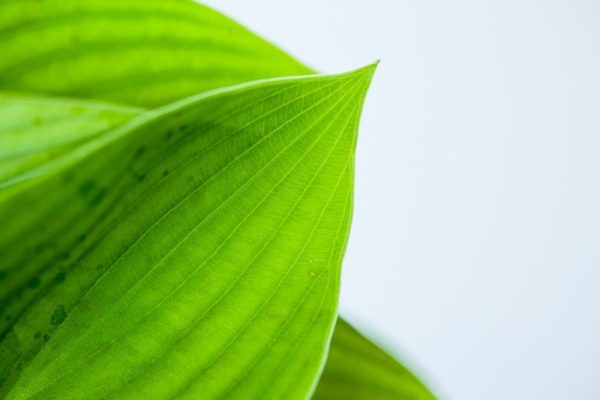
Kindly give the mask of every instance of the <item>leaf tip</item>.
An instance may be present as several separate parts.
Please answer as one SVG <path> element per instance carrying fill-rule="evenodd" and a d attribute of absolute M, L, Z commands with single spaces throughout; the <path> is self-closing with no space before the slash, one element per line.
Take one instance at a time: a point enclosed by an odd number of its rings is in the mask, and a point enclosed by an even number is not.
<path fill-rule="evenodd" d="M 376 61 L 354 70 L 347 73 L 346 75 L 349 77 L 357 78 L 363 82 L 362 88 L 363 96 L 363 100 L 367 91 L 370 86 L 371 82 L 379 63 L 379 60 Z"/>
<path fill-rule="evenodd" d="M 348 75 L 361 76 L 368 80 L 371 80 L 377 68 L 380 61 L 379 59 L 378 59 L 373 62 L 357 69 L 351 71 L 347 73 Z"/>

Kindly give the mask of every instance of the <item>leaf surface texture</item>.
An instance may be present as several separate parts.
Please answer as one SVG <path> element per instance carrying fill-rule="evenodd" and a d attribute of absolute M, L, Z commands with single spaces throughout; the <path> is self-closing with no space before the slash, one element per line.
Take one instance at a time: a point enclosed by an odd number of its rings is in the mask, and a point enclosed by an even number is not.
<path fill-rule="evenodd" d="M 277 48 L 221 14 L 192 1 L 182 0 L 2 0 L 0 7 L 0 90 L 18 91 L 107 100 L 139 106 L 152 106 L 163 105 L 203 91 L 264 78 L 308 74 L 310 70 Z"/>
<path fill-rule="evenodd" d="M 373 66 L 345 75 L 268 81 L 189 99 L 150 114 L 140 116 L 101 140 L 83 145 L 81 152 L 92 152 L 22 193 L 23 198 L 42 193 L 55 198 L 55 207 L 76 196 L 82 206 L 71 208 L 75 219 L 85 218 L 91 203 L 109 225 L 94 247 L 76 262 L 77 268 L 56 272 L 65 275 L 14 326 L 4 342 L 3 351 L 21 355 L 6 378 L 7 398 L 172 398 L 305 398 L 319 372 L 336 315 L 340 263 L 350 222 L 353 154 L 360 108 Z M 133 196 L 129 205 L 125 192 L 132 182 L 143 182 L 144 196 Z M 63 219 L 47 227 L 47 234 L 56 234 L 64 223 Z M 18 228 L 24 222 L 18 217 L 13 225 Z"/>
<path fill-rule="evenodd" d="M 78 101 L 8 94 L 0 94 L 0 187 L 8 185 L 12 181 L 18 180 L 29 171 L 63 156 L 88 141 L 110 129 L 123 124 L 140 113 L 143 109 L 86 101 Z"/>
<path fill-rule="evenodd" d="M 189 1 L 95 0 L 7 0 L 0 3 L 0 90 L 28 92 L 32 95 L 0 94 L 0 187 L 48 173 L 50 177 L 0 191 L 0 218 L 5 221 L 0 250 L 0 397 L 31 369 L 52 377 L 53 369 L 32 369 L 49 349 L 63 344 L 52 338 L 56 329 L 80 329 L 66 318 L 78 314 L 88 292 L 99 305 L 103 293 L 94 288 L 109 279 L 132 260 L 134 266 L 172 265 L 199 254 L 209 259 L 201 269 L 207 270 L 214 260 L 228 260 L 221 249 L 215 254 L 189 250 L 179 257 L 179 249 L 192 248 L 193 234 L 163 260 L 130 256 L 133 248 L 143 248 L 146 239 L 162 245 L 152 219 L 162 218 L 142 204 L 162 204 L 164 213 L 200 179 L 210 182 L 197 193 L 231 193 L 233 201 L 256 202 L 243 198 L 250 188 L 270 173 L 298 163 L 283 182 L 272 187 L 255 211 L 249 212 L 246 220 L 224 246 L 247 249 L 254 236 L 242 228 L 259 219 L 260 211 L 269 204 L 278 204 L 282 232 L 296 219 L 304 219 L 302 200 L 299 204 L 273 201 L 281 191 L 314 200 L 314 191 L 331 192 L 331 199 L 320 196 L 320 203 L 329 204 L 318 221 L 310 240 L 332 240 L 332 232 L 318 234 L 332 221 L 342 220 L 339 236 L 346 237 L 350 200 L 339 193 L 351 191 L 351 162 L 334 188 L 323 189 L 333 161 L 310 161 L 313 154 L 323 154 L 320 138 L 301 159 L 294 149 L 297 143 L 307 146 L 309 133 L 328 123 L 334 128 L 357 113 L 364 89 L 357 83 L 328 96 L 340 83 L 295 82 L 278 93 L 270 88 L 255 99 L 245 95 L 222 94 L 209 101 L 197 95 L 197 112 L 215 113 L 217 119 L 167 124 L 175 108 L 193 107 L 185 103 L 140 117 L 126 128 L 112 129 L 152 108 L 199 92 L 261 78 L 306 74 L 313 71 L 231 20 L 203 6 Z M 256 150 L 268 146 L 282 150 L 275 133 L 238 161 L 233 154 L 258 139 L 227 120 L 237 113 L 237 106 L 247 118 L 261 116 L 249 127 L 268 129 L 286 118 L 291 109 L 301 115 L 283 125 L 297 133 L 311 117 L 320 121 L 258 174 L 247 176 L 250 183 L 234 195 L 226 187 L 241 183 L 224 173 L 213 179 L 215 165 L 228 161 L 244 169 L 265 162 L 268 152 Z M 295 265 L 278 291 L 286 291 L 288 281 L 296 282 L 295 270 L 307 271 L 313 286 L 307 290 L 306 300 L 323 290 L 325 280 L 328 294 L 338 281 L 318 271 L 338 269 L 344 240 L 338 238 L 326 261 L 316 258 Z M 330 386 L 344 356 L 336 342 L 345 342 L 350 328 L 342 320 L 337 326 L 323 380 L 316 397 Z M 264 281 L 250 274 L 275 245 L 285 248 L 284 239 L 295 240 L 292 234 L 273 240 L 234 282 L 250 293 Z M 56 388 L 77 378 L 71 371 L 35 395 L 41 398 L 60 393 Z M 282 320 L 284 312 L 294 313 L 286 329 L 300 331 L 300 322 L 302 306 L 271 312 Z M 186 217 L 181 204 L 157 225 L 167 229 Z M 217 132 L 239 131 L 214 147 L 228 150 L 213 156 L 208 149 Z M 142 125 L 155 126 L 161 118 L 166 141 L 162 142 L 153 134 L 142 138 Z M 344 373 L 354 371 L 366 389 L 356 393 L 367 393 L 381 381 L 368 383 L 358 361 Z M 296 385 L 295 381 L 285 377 L 264 396 L 275 396 Z M 188 163 L 203 171 L 184 178 L 167 178 Z M 202 287 L 223 287 L 216 275 L 198 271 L 198 279 L 209 277 Z M 234 224 L 219 228 L 214 216 L 207 218 L 197 230 L 215 226 L 215 235 Z M 313 337 L 326 311 L 320 312 L 306 337 Z M 106 321 L 117 321 L 123 311 L 119 307 L 107 313 Z M 308 386 L 307 372 L 296 366 L 305 381 L 297 390 L 298 397 Z M 117 395 L 142 379 L 141 375 L 106 397 Z M 299 175 L 305 162 L 319 173 Z M 54 95 L 94 99 L 89 101 L 50 98 Z M 231 357 L 237 346 L 230 345 L 220 360 Z M 137 237 L 144 229 L 154 230 L 155 236 Z M 330 149 L 334 161 L 341 145 L 343 140 Z M 153 269 L 144 282 L 161 279 Z M 206 213 L 205 197 L 193 195 Z M 296 111 L 304 104 L 313 104 L 314 111 Z M 229 208 L 211 205 L 216 213 L 226 213 Z M 210 317 L 221 305 L 216 305 L 203 319 L 211 321 Z M 324 353 L 320 342 L 311 357 Z M 321 300 L 331 308 L 332 293 Z M 234 105 L 218 106 L 217 97 Z M 298 349 L 305 343 L 317 343 L 298 338 Z M 312 360 L 312 371 L 317 374 L 319 364 Z M 178 231 L 183 235 L 190 226 L 183 224 Z M 279 108 L 282 95 L 290 104 Z M 257 234 L 256 245 L 268 239 Z M 93 326 L 89 332 L 96 332 L 106 325 Z M 343 129 L 355 130 L 355 120 Z M 317 251 L 308 243 L 304 252 Z M 161 310 L 177 303 L 164 302 Z M 405 378 L 396 384 L 412 385 Z M 15 389 L 10 396 L 24 396 Z M 108 239 L 116 228 L 119 236 Z M 241 218 L 236 206 L 231 213 Z M 95 99 L 127 104 L 102 103 Z M 274 352 L 280 339 L 273 339 Z M 265 224 L 263 230 L 279 227 Z M 227 304 L 228 294 L 218 304 Z M 231 158 L 218 161 L 223 153 Z M 244 285 L 243 277 L 254 279 Z M 267 305 L 259 316 L 269 312 Z"/>

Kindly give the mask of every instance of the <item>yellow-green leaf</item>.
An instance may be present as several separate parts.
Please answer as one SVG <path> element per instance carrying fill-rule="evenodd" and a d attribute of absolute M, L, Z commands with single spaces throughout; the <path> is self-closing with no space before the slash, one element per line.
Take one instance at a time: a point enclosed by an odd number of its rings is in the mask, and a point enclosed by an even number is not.
<path fill-rule="evenodd" d="M 18 356 L 9 364 L 4 387 L 8 399 L 173 398 L 247 398 L 302 399 L 308 395 L 321 368 L 336 315 L 340 265 L 350 222 L 354 147 L 361 104 L 373 70 L 372 66 L 344 75 L 267 81 L 199 96 L 134 119 L 130 123 L 80 147 L 61 168 L 22 192 L 22 201 L 36 202 L 41 198 L 53 207 L 38 208 L 36 217 L 49 221 L 42 235 L 55 237 L 70 221 L 95 220 L 94 213 L 104 216 L 94 248 L 65 270 L 53 270 L 61 278 L 15 324 L 2 343 L 1 353 Z M 36 220 L 12 219 L 9 228 L 31 233 Z M 72 210 L 60 220 L 47 219 L 55 207 L 64 207 L 67 200 Z M 19 211 L 12 199 L 0 208 L 2 212 Z M 127 192 L 133 181 L 144 196 Z"/>
<path fill-rule="evenodd" d="M 0 93 L 0 188 L 22 178 L 29 171 L 64 156 L 86 142 L 108 130 L 122 124 L 140 113 L 142 109 L 88 101 L 80 101 L 18 95 Z"/>
<path fill-rule="evenodd" d="M 340 319 L 336 325 L 326 365 L 312 400 L 434 400 L 435 398 L 413 374 L 385 352 L 362 335 L 346 322 Z"/>
<path fill-rule="evenodd" d="M 233 21 L 210 9 L 192 1 L 181 0 L 2 0 L 0 5 L 0 89 L 108 100 L 141 106 L 161 105 L 207 90 L 264 78 L 308 74 L 310 70 L 283 52 Z"/>

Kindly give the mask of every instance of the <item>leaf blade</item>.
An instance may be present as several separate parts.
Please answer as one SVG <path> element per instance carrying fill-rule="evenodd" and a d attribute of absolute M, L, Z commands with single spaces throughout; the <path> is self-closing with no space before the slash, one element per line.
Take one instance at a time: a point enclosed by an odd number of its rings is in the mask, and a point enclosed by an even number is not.
<path fill-rule="evenodd" d="M 0 4 L 0 49 L 9 56 L 0 62 L 0 85 L 18 90 L 104 98 L 146 105 L 163 104 L 196 91 L 263 77 L 309 73 L 309 69 L 292 60 L 277 50 L 217 14 L 196 5 L 169 4 L 165 2 L 87 2 L 83 5 L 66 2 L 61 3 L 24 1 L 16 2 L 8 0 Z M 135 81 L 122 70 L 115 67 L 124 51 L 133 50 L 139 54 L 139 59 L 129 66 L 129 71 L 138 69 Z M 173 57 L 174 61 L 163 63 L 159 70 L 147 71 L 148 64 L 142 54 L 149 55 L 152 50 Z M 202 58 L 212 58 L 211 62 L 202 65 L 195 63 L 190 69 L 180 59 L 199 43 Z M 219 44 L 219 50 L 216 54 L 208 34 L 215 28 L 221 34 L 229 28 L 235 32 Z M 76 250 L 74 255 L 58 254 L 47 260 L 70 263 L 86 250 Z M 31 34 L 47 33 L 49 28 L 53 29 L 52 38 L 44 43 L 31 41 Z M 100 77 L 89 73 L 100 60 L 108 63 L 109 68 Z M 52 275 L 47 275 L 43 282 L 65 279 L 61 266 L 51 270 Z M 81 244 L 72 239 L 68 247 L 85 249 L 91 245 L 85 238 Z M 105 39 L 94 44 L 94 37 L 85 32 L 103 32 Z M 122 29 L 107 31 L 107 22 L 113 27 L 115 20 Z M 245 65 L 243 70 L 228 68 L 231 63 Z M 87 67 L 88 75 L 77 76 L 82 65 Z M 91 201 L 102 194 L 91 187 Z M 167 51 L 166 45 L 175 46 L 179 51 Z M 170 35 L 166 41 L 158 37 L 166 32 Z M 156 31 L 156 36 L 148 36 L 147 31 Z M 173 80 L 180 79 L 174 91 Z M 39 66 L 51 64 L 41 72 Z M 80 237 L 88 234 L 81 228 Z M 246 51 L 236 54 L 245 45 Z M 66 80 L 63 71 L 70 71 Z M 147 72 L 139 75 L 139 69 Z M 251 73 L 245 72 L 251 66 Z M 76 57 L 87 59 L 83 62 Z M 29 302 L 23 299 L 22 304 Z"/>
<path fill-rule="evenodd" d="M 336 325 L 326 366 L 313 396 L 313 400 L 365 400 L 377 398 L 383 400 L 388 399 L 400 400 L 404 399 L 423 400 L 432 400 L 436 397 L 407 369 L 362 335 L 348 323 L 340 318 Z"/>
<path fill-rule="evenodd" d="M 108 130 L 124 123 L 140 113 L 142 109 L 97 102 L 26 96 L 0 93 L 0 188 L 8 185 L 30 170 L 43 165 L 63 156 L 88 141 Z"/>
<path fill-rule="evenodd" d="M 63 303 L 51 305 L 52 300 L 39 303 L 44 316 L 48 307 L 63 307 L 68 316 L 60 324 L 50 340 L 25 368 L 8 398 L 21 398 L 36 394 L 44 398 L 63 398 L 65 387 L 69 387 L 69 394 L 81 398 L 94 398 L 103 394 L 119 397 L 119 393 L 98 393 L 99 388 L 108 388 L 120 379 L 117 371 L 128 374 L 136 383 L 119 390 L 134 390 L 126 396 L 160 395 L 168 397 L 180 389 L 182 396 L 196 396 L 201 393 L 208 398 L 227 392 L 228 397 L 247 396 L 239 389 L 258 390 L 256 385 L 244 384 L 262 378 L 254 367 L 244 376 L 245 367 L 256 363 L 260 371 L 269 371 L 285 377 L 277 368 L 290 345 L 291 337 L 308 344 L 313 349 L 323 348 L 329 338 L 328 327 L 334 322 L 339 274 L 339 260 L 332 264 L 324 261 L 331 250 L 323 241 L 332 245 L 336 254 L 341 255 L 345 240 L 337 239 L 329 227 L 332 221 L 343 221 L 349 217 L 346 205 L 351 191 L 349 163 L 352 159 L 358 113 L 367 80 L 372 72 L 372 68 L 331 80 L 336 90 L 327 91 L 326 79 L 305 79 L 296 94 L 306 92 L 307 88 L 322 86 L 320 90 L 273 114 L 270 105 L 263 106 L 262 113 L 268 115 L 269 124 L 244 127 L 237 141 L 223 142 L 222 151 L 237 151 L 228 156 L 221 154 L 196 165 L 200 174 L 211 168 L 216 168 L 224 161 L 236 164 L 236 168 L 222 174 L 205 172 L 207 177 L 219 176 L 217 180 L 201 189 L 205 199 L 203 212 L 188 204 L 177 212 L 186 211 L 189 220 L 194 213 L 211 219 L 210 225 L 191 233 L 182 232 L 186 240 L 200 240 L 208 250 L 197 249 L 188 243 L 171 253 L 165 242 L 164 231 L 154 231 L 155 236 L 143 234 L 143 244 L 123 259 L 118 269 L 109 268 L 85 295 L 83 302 L 71 310 Z M 165 363 L 176 366 L 182 348 L 195 348 L 205 342 L 198 338 L 211 338 L 227 350 L 226 339 L 234 340 L 224 357 L 214 352 L 212 362 L 204 347 L 194 371 L 178 368 L 176 377 L 169 374 L 176 369 L 152 367 L 141 376 L 131 377 L 148 358 L 172 339 L 172 331 L 160 331 L 160 324 L 155 317 L 142 322 L 147 328 L 130 337 L 127 330 L 135 328 L 124 315 L 136 319 L 144 311 L 160 305 L 162 321 L 181 318 L 193 320 L 193 312 L 199 309 L 212 310 L 206 299 L 197 297 L 194 309 L 178 308 L 177 317 L 165 311 L 164 305 L 183 307 L 185 300 L 196 295 L 194 291 L 170 292 L 180 284 L 176 277 L 185 277 L 188 265 L 175 262 L 186 255 L 209 261 L 214 271 L 185 280 L 204 287 L 210 282 L 213 290 L 235 282 L 235 273 L 244 263 L 233 261 L 252 260 L 260 242 L 267 247 L 260 253 L 261 263 L 252 265 L 263 281 L 256 283 L 257 276 L 239 280 L 237 291 L 243 293 L 244 301 L 231 302 L 220 303 L 221 312 L 207 311 L 211 323 L 205 322 L 182 342 L 178 342 L 178 351 L 168 353 Z M 303 398 L 322 362 L 322 350 L 293 360 L 311 365 L 302 376 L 303 383 L 294 388 L 293 398 Z M 226 208 L 215 212 L 224 201 L 222 179 L 243 190 L 244 196 L 235 195 L 235 204 L 229 202 Z M 164 268 L 151 270 L 148 275 L 139 275 L 153 254 L 158 257 L 152 265 L 159 265 L 164 260 L 170 260 L 169 275 L 165 275 Z M 245 247 L 234 246 L 236 251 L 223 247 L 232 233 L 241 237 Z M 130 230 L 135 213 L 132 218 L 119 222 L 120 228 L 110 231 L 113 237 Z M 306 319 L 316 318 L 320 329 L 312 329 L 304 339 L 302 329 Z M 189 229 L 189 225 L 169 222 L 178 214 L 173 214 L 161 222 L 170 229 Z M 213 128 L 210 119 L 200 125 L 207 128 L 205 135 L 209 136 L 212 128 L 215 139 L 222 136 L 222 127 Z M 117 370 L 105 368 L 105 361 L 118 357 L 124 364 Z M 231 386 L 225 381 L 208 378 L 229 374 L 232 380 L 241 379 L 241 383 Z M 92 355 L 85 369 L 75 367 L 82 354 Z M 260 146 L 260 152 L 250 157 L 248 142 L 253 136 L 255 146 Z M 145 133 L 159 130 L 161 142 L 168 129 L 159 123 Z M 238 221 L 243 210 L 248 213 L 247 222 L 255 221 L 252 229 Z M 332 274 L 333 286 L 318 278 L 324 270 Z M 241 312 L 244 318 L 228 319 L 224 310 Z M 148 293 L 156 294 L 163 291 L 165 303 L 148 298 Z M 148 212 L 158 212 L 154 200 L 146 199 Z M 251 320 L 253 314 L 261 324 L 249 323 L 247 330 L 238 324 Z M 121 245 L 98 246 L 97 255 Z M 133 351 L 139 345 L 150 346 L 155 352 Z M 147 342 L 147 332 L 153 332 L 158 343 Z M 268 91 L 284 85 L 286 81 L 274 81 Z M 189 184 L 184 175 L 179 175 L 180 188 Z M 236 107 L 228 101 L 219 103 L 217 108 Z M 236 122 L 227 117 L 226 130 L 231 130 Z M 274 221 L 285 223 L 285 229 L 270 226 Z M 216 118 L 213 113 L 202 112 L 202 119 Z M 199 124 L 197 109 L 193 119 L 185 121 Z M 101 311 L 105 317 L 89 321 L 90 315 L 98 316 Z M 125 337 L 111 337 L 120 328 Z M 246 332 L 238 341 L 235 336 L 238 331 Z M 207 100 L 201 110 L 213 109 L 214 104 L 206 106 Z M 246 117 L 256 117 L 255 110 L 251 109 Z M 263 347 L 270 356 L 264 357 L 260 354 Z M 330 122 L 330 127 L 320 125 L 321 120 Z M 277 399 L 280 392 L 272 392 L 269 396 Z M 257 342 L 263 346 L 248 352 Z M 106 352 L 94 353 L 106 344 Z M 212 259 L 208 248 L 212 248 L 216 258 Z M 289 324 L 284 319 L 290 316 L 295 316 Z M 215 332 L 213 326 L 220 326 L 223 331 Z M 315 293 L 325 296 L 324 304 Z M 286 335 L 277 336 L 285 326 Z M 72 375 L 60 373 L 70 368 Z M 281 177 L 287 170 L 294 175 Z M 304 250 L 301 238 L 305 238 L 307 244 Z M 147 142 L 146 153 L 153 152 Z M 130 152 L 139 144 L 132 142 Z M 107 304 L 113 305 L 109 311 L 104 310 Z M 290 273 L 287 282 L 280 279 Z M 302 300 L 306 293 L 310 293 L 306 302 Z M 219 298 L 214 292 L 208 299 Z M 128 291 L 133 283 L 137 289 Z M 135 357 L 127 359 L 132 350 Z M 291 218 L 285 216 L 287 212 L 293 213 Z M 220 231 L 229 225 L 229 231 Z M 339 115 L 329 113 L 335 109 Z M 316 99 L 325 97 L 319 104 Z"/>
<path fill-rule="evenodd" d="M 0 89 L 108 100 L 143 106 L 162 105 L 207 90 L 270 77 L 307 74 L 311 71 L 280 50 L 219 13 L 192 1 L 155 0 L 151 1 L 130 0 L 126 2 L 111 0 L 88 0 L 84 2 L 72 1 L 26 0 L 22 1 L 5 1 L 0 4 L 0 52 L 6 56 L 0 59 Z"/>

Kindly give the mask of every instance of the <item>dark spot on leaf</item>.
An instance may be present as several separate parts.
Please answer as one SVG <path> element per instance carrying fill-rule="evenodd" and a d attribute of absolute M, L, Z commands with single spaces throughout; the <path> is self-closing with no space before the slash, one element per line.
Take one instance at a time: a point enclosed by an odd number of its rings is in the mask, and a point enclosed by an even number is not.
<path fill-rule="evenodd" d="M 101 271 L 104 267 L 102 264 L 98 264 L 96 267 L 97 271 Z"/>
<path fill-rule="evenodd" d="M 58 284 L 64 282 L 66 276 L 65 272 L 59 272 L 53 279 L 53 283 Z"/>
<path fill-rule="evenodd" d="M 2 280 L 6 278 L 8 274 L 6 271 L 0 271 L 0 280 Z"/>
<path fill-rule="evenodd" d="M 135 178 L 135 179 L 141 182 L 145 179 L 146 175 L 145 174 L 141 174 L 135 173 L 133 174 Z"/>
<path fill-rule="evenodd" d="M 60 259 L 65 260 L 69 259 L 70 254 L 67 252 L 63 253 L 61 253 L 60 258 Z"/>
<path fill-rule="evenodd" d="M 164 170 L 162 175 L 164 176 L 162 177 L 167 177 L 165 176 L 169 175 L 169 171 L 168 170 Z"/>
<path fill-rule="evenodd" d="M 46 334 L 43 334 L 43 338 L 46 342 L 47 341 L 50 339 L 50 335 Z"/>
<path fill-rule="evenodd" d="M 81 242 L 86 241 L 84 240 L 88 237 L 87 236 L 86 234 L 83 234 L 78 237 L 78 241 Z"/>
<path fill-rule="evenodd" d="M 94 206 L 98 204 L 106 194 L 106 190 L 93 181 L 92 180 L 88 180 L 81 185 L 79 189 L 80 194 L 84 199 L 90 206 Z"/>
<path fill-rule="evenodd" d="M 42 333 L 40 332 L 36 332 L 33 336 L 34 339 L 40 339 L 42 337 Z"/>
<path fill-rule="evenodd" d="M 182 125 L 179 127 L 179 131 L 181 132 L 185 131 L 188 127 L 188 125 L 184 125 L 186 124 Z"/>
<path fill-rule="evenodd" d="M 50 323 L 53 325 L 58 325 L 60 324 L 66 319 L 67 313 L 65 308 L 64 305 L 59 305 L 54 311 L 50 319 Z"/>
<path fill-rule="evenodd" d="M 32 289 L 37 288 L 41 285 L 41 281 L 39 277 L 35 277 L 33 278 L 32 278 L 27 282 L 27 286 Z"/>
<path fill-rule="evenodd" d="M 144 154 L 145 150 L 146 150 L 144 146 L 140 146 L 142 147 L 137 148 L 134 154 L 134 157 L 137 158 L 141 157 Z"/>
<path fill-rule="evenodd" d="M 165 135 L 165 138 L 168 142 L 173 136 L 174 132 L 170 130 L 168 131 L 167 131 Z"/>
<path fill-rule="evenodd" d="M 12 317 L 11 315 L 6 315 L 4 319 L 6 320 L 4 321 L 9 321 L 13 318 Z"/>

